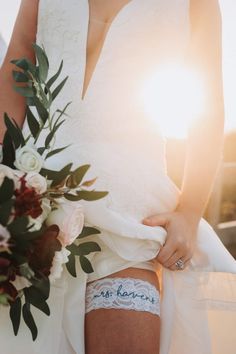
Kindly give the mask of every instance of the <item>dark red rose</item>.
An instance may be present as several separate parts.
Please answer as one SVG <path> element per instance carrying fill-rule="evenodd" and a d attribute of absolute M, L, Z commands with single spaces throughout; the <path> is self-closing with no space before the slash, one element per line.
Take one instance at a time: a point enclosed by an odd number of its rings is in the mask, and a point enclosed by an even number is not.
<path fill-rule="evenodd" d="M 43 274 L 46 276 L 49 276 L 52 265 L 53 259 L 56 251 L 60 251 L 62 247 L 61 243 L 58 239 L 59 229 L 57 225 L 52 225 L 45 231 L 44 235 L 35 241 L 33 248 L 28 256 L 30 266 L 33 270 Z"/>
<path fill-rule="evenodd" d="M 21 184 L 20 188 L 15 190 L 15 197 L 16 197 L 14 205 L 15 209 L 15 216 L 18 217 L 26 215 L 27 216 L 31 216 L 32 218 L 36 218 L 41 215 L 43 211 L 41 205 L 41 201 L 40 197 L 33 188 L 29 188 L 26 186 L 26 182 L 24 177 L 23 176 L 20 180 Z"/>
<path fill-rule="evenodd" d="M 11 263 L 10 260 L 6 259 L 7 258 L 0 257 L 0 275 L 6 276 L 8 279 L 9 272 L 9 268 Z"/>
<path fill-rule="evenodd" d="M 14 281 L 17 273 L 17 269 L 12 263 L 10 260 L 2 257 L 0 257 L 0 275 L 6 276 L 8 280 Z"/>
<path fill-rule="evenodd" d="M 10 302 L 15 300 L 18 294 L 18 292 L 14 285 L 12 283 L 8 282 L 4 282 L 0 284 L 0 294 L 6 294 L 10 296 L 12 300 Z"/>
<path fill-rule="evenodd" d="M 2 257 L 0 257 L 0 273 L 1 271 L 2 270 L 9 267 L 10 263 L 10 260 Z"/>

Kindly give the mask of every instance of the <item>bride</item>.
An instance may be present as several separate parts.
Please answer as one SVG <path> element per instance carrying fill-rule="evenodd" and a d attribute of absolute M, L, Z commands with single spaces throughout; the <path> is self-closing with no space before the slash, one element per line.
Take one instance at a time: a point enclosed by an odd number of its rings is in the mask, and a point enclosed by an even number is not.
<path fill-rule="evenodd" d="M 59 144 L 70 145 L 59 162 L 56 158 L 50 163 L 55 169 L 67 162 L 91 163 L 91 176 L 98 176 L 96 188 L 110 191 L 105 199 L 84 205 L 86 224 L 99 227 L 102 233 L 95 238 L 103 250 L 90 258 L 95 271 L 87 276 L 77 263 L 77 278 L 73 279 L 66 273 L 52 288 L 49 300 L 52 313 L 49 319 L 41 316 L 36 309 L 34 315 L 39 325 L 39 336 L 33 343 L 23 323 L 18 337 L 13 337 L 6 310 L 0 309 L 0 331 L 1 349 L 4 354 L 40 354 L 46 352 L 50 354 L 204 354 L 235 353 L 234 329 L 236 322 L 236 264 L 209 224 L 202 218 L 222 156 L 224 117 L 221 58 L 221 18 L 218 0 L 22 0 L 12 37 L 0 74 L 0 107 L 1 117 L 6 110 L 26 130 L 24 98 L 13 91 L 10 60 L 24 56 L 34 60 L 32 42 L 43 45 L 49 57 L 50 71 L 54 73 L 60 61 L 64 60 L 64 73 L 69 79 L 59 106 L 73 100 L 69 116 L 59 135 Z M 165 157 L 165 142 L 160 130 L 151 121 L 145 112 L 139 95 L 146 78 L 167 63 L 184 63 L 204 77 L 206 92 L 204 113 L 189 127 L 188 146 L 182 188 L 178 189 L 167 175 Z M 1 139 L 4 132 L 2 119 L 0 123 Z"/>

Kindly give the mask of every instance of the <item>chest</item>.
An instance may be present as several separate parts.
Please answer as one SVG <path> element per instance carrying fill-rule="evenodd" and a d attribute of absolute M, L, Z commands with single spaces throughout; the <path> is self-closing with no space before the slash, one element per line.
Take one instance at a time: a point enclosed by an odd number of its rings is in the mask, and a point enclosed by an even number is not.
<path fill-rule="evenodd" d="M 133 0 L 99 0 L 101 1 L 93 0 L 88 0 L 88 5 L 89 7 L 88 12 L 89 16 L 88 21 L 87 35 L 86 46 L 86 65 L 84 85 L 84 93 L 87 87 L 93 71 L 94 70 L 100 54 L 102 50 L 106 36 L 111 26 L 113 21 L 119 14 L 126 5 Z"/>

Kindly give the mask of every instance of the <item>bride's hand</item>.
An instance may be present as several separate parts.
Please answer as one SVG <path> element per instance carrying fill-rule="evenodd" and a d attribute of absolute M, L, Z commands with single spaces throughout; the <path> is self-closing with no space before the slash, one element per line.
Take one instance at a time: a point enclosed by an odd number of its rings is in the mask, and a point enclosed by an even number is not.
<path fill-rule="evenodd" d="M 188 215 L 183 212 L 179 211 L 176 211 L 168 213 L 163 213 L 150 216 L 142 221 L 142 223 L 148 226 L 160 226 L 165 228 L 167 232 L 167 237 L 165 243 L 156 257 L 157 261 L 165 267 L 174 270 L 178 270 L 175 264 L 180 258 L 184 263 L 184 268 L 188 265 L 193 254 L 194 249 L 196 244 L 197 232 L 199 220 L 197 222 L 197 218 L 192 218 Z"/>

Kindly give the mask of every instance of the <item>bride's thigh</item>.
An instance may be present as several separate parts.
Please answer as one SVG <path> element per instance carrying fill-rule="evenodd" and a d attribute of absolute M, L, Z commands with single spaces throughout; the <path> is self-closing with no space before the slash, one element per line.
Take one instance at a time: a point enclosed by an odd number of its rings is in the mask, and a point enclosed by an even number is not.
<path fill-rule="evenodd" d="M 120 309 L 109 309 L 100 308 L 92 310 L 85 315 L 85 354 L 159 354 L 160 317 L 156 314 L 143 311 Z M 159 281 L 155 272 L 148 270 L 136 268 L 127 268 L 127 269 L 114 273 L 102 279 L 114 277 L 126 278 L 126 277 L 139 279 L 147 281 L 153 285 L 159 290 Z"/>

